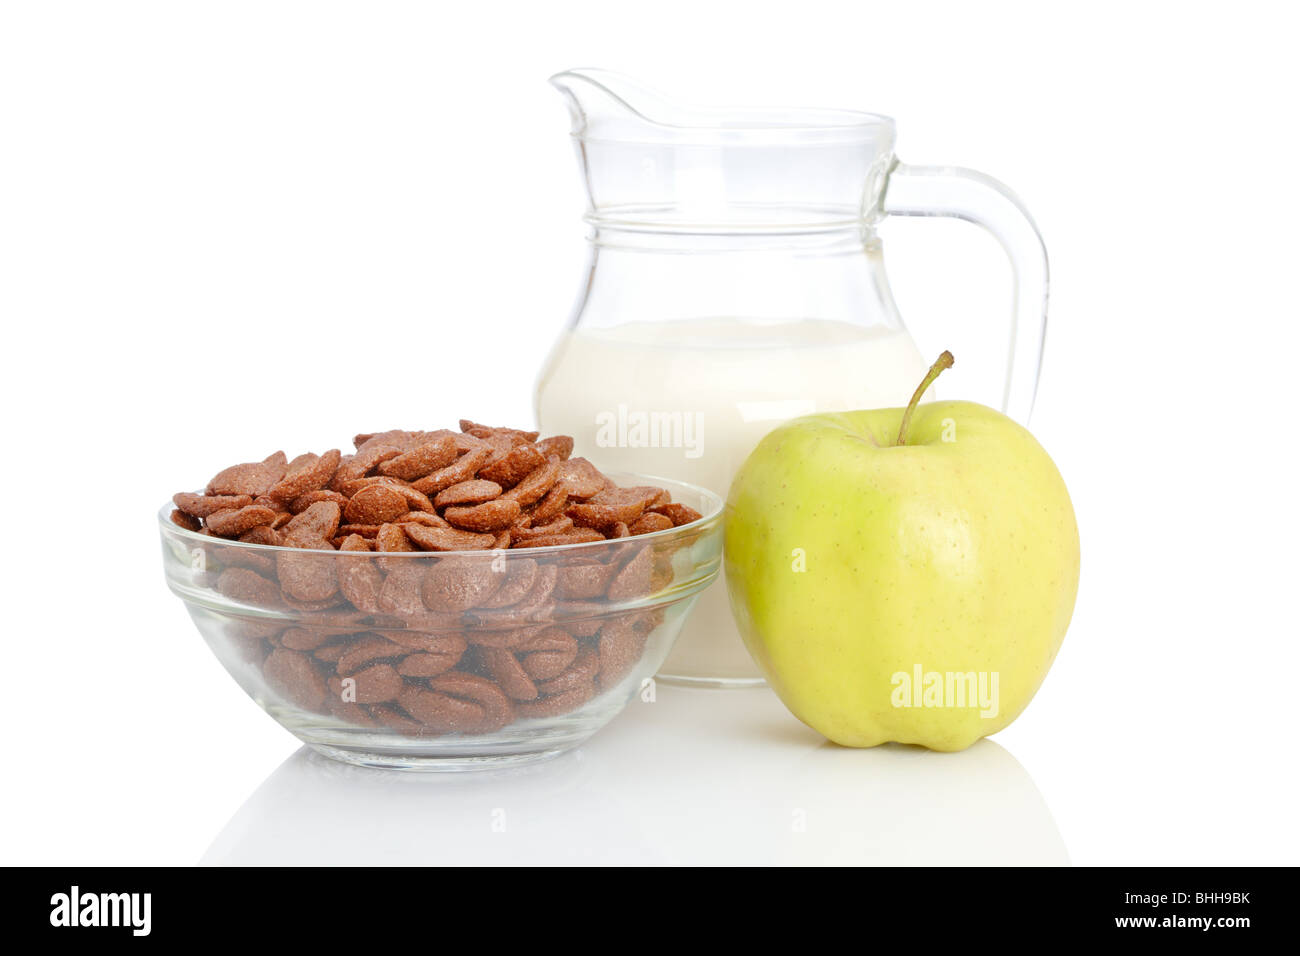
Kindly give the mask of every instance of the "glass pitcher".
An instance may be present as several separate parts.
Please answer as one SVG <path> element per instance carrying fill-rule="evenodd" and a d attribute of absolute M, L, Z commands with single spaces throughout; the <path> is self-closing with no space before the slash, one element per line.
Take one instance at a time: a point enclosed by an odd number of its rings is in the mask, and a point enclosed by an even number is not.
<path fill-rule="evenodd" d="M 959 168 L 902 165 L 894 156 L 895 123 L 884 116 L 837 110 L 707 110 L 681 107 L 605 70 L 572 70 L 551 78 L 566 98 L 587 195 L 590 259 L 576 309 L 539 376 L 535 404 L 542 431 L 573 435 L 577 453 L 606 469 L 662 476 L 698 484 L 725 496 L 735 471 L 766 432 L 784 420 L 809 413 L 905 405 L 928 367 L 902 322 L 888 288 L 876 226 L 885 215 L 958 217 L 983 225 L 1003 244 L 1013 267 L 1016 297 L 1002 410 L 1025 422 L 1033 406 L 1045 329 L 1048 275 L 1045 249 L 1029 214 L 1006 188 L 983 174 Z M 732 620 L 723 581 L 702 594 L 660 678 L 716 686 L 762 683 Z"/>

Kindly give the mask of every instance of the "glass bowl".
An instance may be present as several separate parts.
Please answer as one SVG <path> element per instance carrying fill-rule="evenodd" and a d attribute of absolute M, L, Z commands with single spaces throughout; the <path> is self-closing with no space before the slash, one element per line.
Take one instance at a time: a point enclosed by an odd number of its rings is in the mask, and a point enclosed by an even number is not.
<path fill-rule="evenodd" d="M 166 580 L 223 666 L 264 710 L 306 744 L 325 755 L 354 764 L 404 769 L 465 769 L 545 758 L 579 745 L 613 718 L 659 669 L 698 595 L 719 574 L 722 499 L 702 488 L 665 479 L 613 474 L 619 485 L 658 485 L 703 515 L 692 523 L 639 536 L 570 545 L 493 551 L 396 553 L 317 551 L 233 542 L 184 529 L 172 523 L 170 502 L 159 513 Z M 294 594 L 321 594 L 309 602 L 288 595 L 279 583 L 291 576 Z"/>

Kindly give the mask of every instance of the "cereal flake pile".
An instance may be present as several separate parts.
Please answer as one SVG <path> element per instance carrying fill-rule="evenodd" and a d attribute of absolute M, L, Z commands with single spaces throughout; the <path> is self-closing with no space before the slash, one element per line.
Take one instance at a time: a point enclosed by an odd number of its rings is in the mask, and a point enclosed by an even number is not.
<path fill-rule="evenodd" d="M 354 454 L 343 455 L 338 449 L 301 455 L 290 461 L 279 451 L 261 461 L 232 465 L 213 477 L 202 494 L 183 492 L 174 496 L 173 522 L 192 531 L 248 543 L 315 549 L 395 551 L 466 551 L 575 544 L 660 531 L 697 520 L 701 515 L 657 487 L 618 487 L 584 458 L 571 458 L 573 438 L 560 436 L 539 440 L 540 433 L 460 421 L 460 431 L 394 431 L 356 435 Z"/>

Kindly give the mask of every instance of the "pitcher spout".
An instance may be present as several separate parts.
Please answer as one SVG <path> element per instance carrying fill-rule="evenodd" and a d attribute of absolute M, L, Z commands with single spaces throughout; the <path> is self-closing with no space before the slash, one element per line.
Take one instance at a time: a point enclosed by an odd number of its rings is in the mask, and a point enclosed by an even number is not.
<path fill-rule="evenodd" d="M 552 75 L 549 82 L 564 94 L 571 118 L 571 133 L 580 138 L 625 139 L 644 138 L 674 125 L 674 114 L 681 111 L 663 97 L 621 74 L 602 69 L 573 69 Z"/>

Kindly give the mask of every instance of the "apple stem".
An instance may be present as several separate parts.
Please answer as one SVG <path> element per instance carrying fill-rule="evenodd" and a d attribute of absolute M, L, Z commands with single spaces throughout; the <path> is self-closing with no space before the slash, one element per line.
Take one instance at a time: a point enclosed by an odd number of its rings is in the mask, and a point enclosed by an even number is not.
<path fill-rule="evenodd" d="M 906 444 L 907 431 L 910 424 L 913 413 L 923 394 L 941 373 L 954 365 L 954 358 L 950 351 L 945 350 L 933 364 L 913 394 L 904 412 L 896 445 L 901 446 Z"/>

